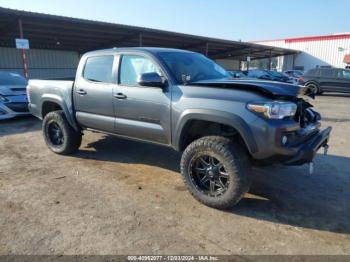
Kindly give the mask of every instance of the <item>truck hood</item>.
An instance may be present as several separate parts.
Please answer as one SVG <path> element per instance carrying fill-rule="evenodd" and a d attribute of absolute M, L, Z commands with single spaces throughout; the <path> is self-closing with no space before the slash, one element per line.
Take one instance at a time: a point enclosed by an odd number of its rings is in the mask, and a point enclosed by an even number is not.
<path fill-rule="evenodd" d="M 21 86 L 15 85 L 0 85 L 0 95 L 5 96 L 11 96 L 22 95 L 26 94 L 26 86 L 20 85 Z"/>
<path fill-rule="evenodd" d="M 189 83 L 188 85 L 214 87 L 231 88 L 249 90 L 253 92 L 258 92 L 270 97 L 276 98 L 281 97 L 297 97 L 303 95 L 308 95 L 308 89 L 303 86 L 301 86 L 285 83 L 270 81 L 254 80 L 248 79 L 250 80 L 242 79 L 237 80 L 221 79 L 215 80 L 209 80 L 194 82 Z"/>

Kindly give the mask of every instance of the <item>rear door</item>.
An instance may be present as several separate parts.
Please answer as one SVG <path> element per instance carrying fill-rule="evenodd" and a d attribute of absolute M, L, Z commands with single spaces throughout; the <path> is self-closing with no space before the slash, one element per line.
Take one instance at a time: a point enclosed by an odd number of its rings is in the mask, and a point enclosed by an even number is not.
<path fill-rule="evenodd" d="M 82 77 L 78 77 L 75 83 L 74 91 L 74 100 L 77 119 L 79 124 L 85 127 L 108 132 L 114 132 L 115 114 L 113 104 L 113 88 L 115 85 L 114 60 L 114 55 L 99 55 L 97 56 L 92 56 L 87 58 L 82 74 Z"/>
<path fill-rule="evenodd" d="M 123 136 L 164 144 L 170 144 L 170 107 L 171 95 L 169 86 L 165 88 L 155 87 L 146 87 L 138 85 L 137 80 L 139 74 L 155 72 L 163 76 L 164 75 L 157 62 L 150 57 L 143 54 L 131 54 L 125 54 L 120 57 L 119 68 L 119 76 L 118 85 L 114 90 L 114 101 L 116 116 L 116 133 Z"/>
<path fill-rule="evenodd" d="M 330 68 L 326 68 L 322 69 L 319 69 L 319 80 L 320 86 L 322 91 L 337 91 L 337 83 L 336 72 L 334 69 Z"/>

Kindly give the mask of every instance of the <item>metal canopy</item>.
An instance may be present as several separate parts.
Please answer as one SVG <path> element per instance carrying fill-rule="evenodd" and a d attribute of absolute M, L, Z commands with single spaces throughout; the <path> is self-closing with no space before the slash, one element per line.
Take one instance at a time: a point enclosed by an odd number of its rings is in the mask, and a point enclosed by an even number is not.
<path fill-rule="evenodd" d="M 246 60 L 247 56 L 250 56 L 252 60 L 277 56 L 295 54 L 299 51 L 287 49 L 260 45 L 251 43 L 218 39 L 192 35 L 146 28 L 81 19 L 16 10 L 4 8 L 0 8 L 0 46 L 7 47 L 15 47 L 15 38 L 20 38 L 19 23 L 22 23 L 23 37 L 30 40 L 30 48 L 43 49 L 66 50 L 72 50 L 81 53 L 88 51 L 99 49 L 115 47 L 133 47 L 138 46 L 161 47 L 167 47 L 191 50 L 202 53 L 213 59 L 231 59 Z"/>

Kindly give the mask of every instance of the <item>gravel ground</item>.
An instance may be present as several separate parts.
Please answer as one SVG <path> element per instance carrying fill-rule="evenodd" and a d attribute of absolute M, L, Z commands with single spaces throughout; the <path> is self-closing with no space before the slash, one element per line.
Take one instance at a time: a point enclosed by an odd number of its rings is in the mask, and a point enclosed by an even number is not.
<path fill-rule="evenodd" d="M 316 172 L 312 177 L 307 174 L 307 166 L 295 167 L 278 166 L 254 169 L 254 182 L 251 190 L 234 210 L 226 212 L 211 209 L 195 201 L 186 190 L 179 174 L 179 155 L 169 149 L 153 145 L 127 141 L 96 133 L 86 132 L 80 151 L 76 154 L 68 157 L 56 155 L 47 149 L 41 134 L 41 122 L 31 117 L 1 121 L 0 127 L 0 255 L 11 254 L 229 254 L 350 254 L 350 134 L 350 96 L 327 95 L 318 97 L 314 104 L 324 117 L 323 126 L 334 126 L 328 156 L 318 155 L 315 161 Z"/>

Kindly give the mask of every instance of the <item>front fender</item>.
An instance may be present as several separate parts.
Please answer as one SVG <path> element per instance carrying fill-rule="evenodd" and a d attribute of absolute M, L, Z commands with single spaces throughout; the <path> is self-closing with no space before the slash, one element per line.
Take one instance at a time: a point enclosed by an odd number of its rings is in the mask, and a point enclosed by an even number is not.
<path fill-rule="evenodd" d="M 64 112 L 66 118 L 69 124 L 77 131 L 81 130 L 80 129 L 77 124 L 76 120 L 74 118 L 74 114 L 73 110 L 72 105 L 71 103 L 64 99 L 60 96 L 55 94 L 44 94 L 41 98 L 40 105 L 41 103 L 41 110 L 40 115 L 42 115 L 42 109 L 45 102 L 52 102 L 57 104 L 61 107 Z M 72 101 L 70 100 L 68 99 L 68 101 Z"/>
<path fill-rule="evenodd" d="M 194 120 L 198 120 L 209 121 L 213 122 L 227 125 L 233 127 L 240 134 L 244 141 L 250 153 L 252 154 L 258 151 L 256 142 L 253 135 L 251 130 L 246 122 L 242 118 L 237 115 L 230 113 L 222 111 L 215 110 L 197 109 L 188 109 L 183 112 L 179 118 L 174 131 L 173 144 L 176 150 L 180 150 L 181 146 L 181 140 L 184 132 L 184 128 L 189 121 Z"/>

